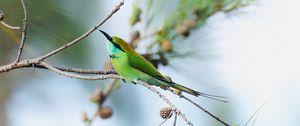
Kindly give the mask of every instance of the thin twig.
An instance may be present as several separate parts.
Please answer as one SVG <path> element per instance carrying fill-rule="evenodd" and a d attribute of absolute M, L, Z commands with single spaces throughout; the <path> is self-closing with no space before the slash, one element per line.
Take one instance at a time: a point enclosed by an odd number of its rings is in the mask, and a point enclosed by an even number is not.
<path fill-rule="evenodd" d="M 173 115 L 175 116 L 174 119 L 174 121 L 173 126 L 176 126 L 177 116 L 177 114 Z"/>
<path fill-rule="evenodd" d="M 0 67 L 0 73 L 6 72 L 10 72 L 8 71 L 21 68 L 33 68 L 48 69 L 44 66 L 39 64 L 41 62 L 36 59 L 26 59 L 28 60 L 23 60 L 15 64 L 13 63 L 1 66 Z M 96 70 L 83 69 L 67 67 L 51 66 L 62 71 L 75 73 L 84 74 L 98 74 L 103 75 L 114 74 L 118 74 L 114 71 L 110 71 Z"/>
<path fill-rule="evenodd" d="M 165 101 L 174 111 L 177 114 L 190 126 L 192 126 L 193 125 L 191 121 L 188 119 L 187 118 L 185 115 L 185 114 L 182 113 L 169 99 L 161 93 L 155 88 L 145 82 L 141 81 L 137 81 L 137 83 L 147 88 L 158 95 L 161 99 Z"/>
<path fill-rule="evenodd" d="M 193 104 L 197 107 L 203 111 L 207 114 L 211 116 L 211 117 L 215 119 L 221 123 L 226 126 L 230 126 L 230 125 L 219 118 L 213 114 L 208 111 L 204 108 L 190 99 L 184 96 L 185 95 L 180 95 L 181 98 L 183 98 L 189 102 Z"/>
<path fill-rule="evenodd" d="M 106 89 L 104 93 L 104 98 L 102 102 L 103 105 L 103 103 L 106 99 L 112 92 L 114 88 L 118 83 L 119 79 L 113 79 L 111 82 L 111 84 L 110 82 Z"/>
<path fill-rule="evenodd" d="M 27 37 L 27 12 L 26 7 L 24 1 L 25 0 L 21 0 L 22 5 L 24 14 L 23 22 L 21 23 L 23 23 L 22 30 L 22 37 L 19 48 L 18 54 L 16 59 L 15 62 L 16 63 L 20 61 L 20 57 L 21 57 L 25 41 Z"/>
<path fill-rule="evenodd" d="M 97 117 L 98 115 L 97 111 L 96 111 L 93 116 L 89 121 L 87 125 L 87 126 L 91 126 L 94 121 Z"/>
<path fill-rule="evenodd" d="M 103 106 L 102 105 L 110 95 L 112 92 L 117 83 L 118 83 L 119 79 L 113 79 L 109 85 L 107 85 L 107 89 L 106 87 L 104 94 L 102 98 L 99 102 L 98 108 L 99 110 L 99 107 Z M 90 120 L 87 126 L 91 126 L 93 122 L 96 118 L 98 116 L 98 112 L 97 112 L 98 110 L 94 113 L 94 114 L 92 118 Z M 98 95 L 103 95 L 101 94 L 100 94 Z"/>
<path fill-rule="evenodd" d="M 161 126 L 170 118 L 166 118 L 164 121 L 159 124 L 159 126 Z"/>
<path fill-rule="evenodd" d="M 253 120 L 253 117 L 257 114 L 258 116 L 258 114 L 262 108 L 267 102 L 267 101 L 263 103 L 251 116 L 247 121 L 244 126 L 247 126 L 250 122 L 252 118 Z M 256 116 L 255 119 L 256 121 Z"/>
<path fill-rule="evenodd" d="M 117 72 L 112 70 L 107 71 L 101 70 L 95 70 L 87 69 L 75 68 L 69 67 L 63 66 L 65 67 L 56 66 L 52 65 L 53 67 L 62 71 L 75 73 L 82 74 L 98 74 L 102 75 L 113 74 L 117 74 Z M 33 66 L 32 65 L 28 66 L 26 66 L 30 68 L 34 67 L 34 68 L 47 69 L 47 68 L 41 65 L 38 64 Z"/>
<path fill-rule="evenodd" d="M 39 63 L 48 69 L 54 72 L 55 72 L 60 75 L 72 78 L 86 80 L 97 80 L 112 79 L 121 79 L 122 77 L 118 75 L 114 74 L 103 75 L 93 76 L 88 76 L 75 74 L 67 72 L 65 72 L 55 68 L 52 66 L 44 62 Z"/>
<path fill-rule="evenodd" d="M 53 66 L 58 69 L 66 72 L 70 72 L 82 74 L 99 74 L 103 75 L 112 74 L 117 74 L 116 71 L 108 70 L 110 71 L 93 70 L 85 69 L 75 68 L 67 67 L 63 67 Z"/>
<path fill-rule="evenodd" d="M 253 121 L 251 126 L 255 126 L 254 125 L 261 111 L 259 111 L 255 117 Z"/>
<path fill-rule="evenodd" d="M 117 74 L 116 71 L 107 71 L 95 70 L 81 69 L 77 68 L 65 67 L 54 67 L 63 71 L 70 72 L 72 72 L 82 74 L 105 74 L 103 75 L 112 74 Z"/>
<path fill-rule="evenodd" d="M 59 48 L 56 49 L 51 52 L 48 53 L 43 56 L 42 55 L 39 59 L 42 61 L 47 58 L 67 48 L 77 43 L 81 40 L 87 37 L 93 32 L 97 29 L 109 19 L 119 10 L 122 5 L 124 5 L 124 0 L 121 0 L 119 4 L 115 6 L 115 7 L 107 17 L 103 20 L 99 22 L 92 28 L 88 31 L 79 37 L 68 43 L 64 45 Z"/>
<path fill-rule="evenodd" d="M 3 21 L 5 17 L 5 15 L 0 9 L 0 23 L 4 26 L 10 29 L 15 30 L 20 30 L 20 27 L 12 26 L 8 24 Z"/>
<path fill-rule="evenodd" d="M 20 30 L 20 27 L 14 26 L 12 26 L 8 24 L 3 21 L 0 21 L 1 24 L 6 27 L 13 30 Z"/>

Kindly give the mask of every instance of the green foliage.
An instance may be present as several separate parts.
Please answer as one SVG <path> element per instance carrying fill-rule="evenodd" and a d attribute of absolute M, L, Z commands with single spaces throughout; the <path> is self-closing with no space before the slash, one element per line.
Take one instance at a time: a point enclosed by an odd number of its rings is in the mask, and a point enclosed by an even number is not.
<path fill-rule="evenodd" d="M 171 35 L 174 30 L 178 33 L 176 34 L 169 39 L 174 39 L 180 35 L 187 37 L 188 36 L 190 31 L 196 28 L 198 28 L 202 26 L 206 21 L 209 17 L 213 16 L 215 13 L 220 12 L 228 12 L 232 11 L 249 4 L 249 1 L 237 0 L 180 0 L 177 6 L 177 9 L 167 18 L 162 29 L 166 32 L 166 36 Z M 180 27 L 185 27 L 180 29 L 179 30 Z"/>
<path fill-rule="evenodd" d="M 132 10 L 133 8 L 132 13 L 132 15 L 131 15 L 129 23 L 131 27 L 132 26 L 135 25 L 139 20 L 140 22 L 141 8 L 139 7 L 135 4 L 133 4 L 132 8 L 133 6 Z"/>
<path fill-rule="evenodd" d="M 182 54 L 175 51 L 177 50 L 172 50 L 173 43 L 177 42 L 177 44 L 181 44 L 176 41 L 182 41 L 182 39 L 185 39 L 190 36 L 193 30 L 201 28 L 210 17 L 217 13 L 228 13 L 250 4 L 253 0 L 165 0 L 161 1 L 157 0 L 148 0 L 143 3 L 133 5 L 133 10 L 131 18 L 131 25 L 135 26 L 136 19 L 140 19 L 140 18 L 141 10 L 143 12 L 141 16 L 146 18 L 141 18 L 141 21 L 145 26 L 146 32 L 153 31 L 157 31 L 150 43 L 148 44 L 147 49 L 149 53 L 158 54 L 166 54 L 173 57 L 180 56 L 189 56 L 190 51 Z M 167 44 L 169 48 L 165 49 L 166 42 L 168 42 L 171 44 Z M 145 5 L 145 9 L 136 9 Z M 137 11 L 139 16 L 133 16 L 137 15 Z M 142 31 L 144 29 L 138 29 Z"/>

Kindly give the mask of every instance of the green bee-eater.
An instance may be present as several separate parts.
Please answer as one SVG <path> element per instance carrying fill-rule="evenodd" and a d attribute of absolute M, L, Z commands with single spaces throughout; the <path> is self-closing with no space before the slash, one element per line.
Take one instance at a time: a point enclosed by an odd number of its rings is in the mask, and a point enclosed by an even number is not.
<path fill-rule="evenodd" d="M 202 95 L 200 96 L 208 97 L 214 99 L 216 99 L 211 97 L 223 97 L 221 96 L 217 96 L 204 93 L 196 91 L 192 89 L 173 82 L 169 79 L 168 79 L 164 76 L 147 60 L 142 56 L 135 51 L 129 44 L 122 39 L 116 36 L 112 36 L 112 37 L 105 32 L 101 30 L 98 30 L 103 33 L 105 37 L 109 40 L 106 45 L 108 50 L 112 65 L 118 74 L 125 78 L 126 81 L 133 82 L 141 80 L 149 84 L 158 86 L 163 88 L 168 87 L 191 94 L 192 95 L 197 96 Z"/>

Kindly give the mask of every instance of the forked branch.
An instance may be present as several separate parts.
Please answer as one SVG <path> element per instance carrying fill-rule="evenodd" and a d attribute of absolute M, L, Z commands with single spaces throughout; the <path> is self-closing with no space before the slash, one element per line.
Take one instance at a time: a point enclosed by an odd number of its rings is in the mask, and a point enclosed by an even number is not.
<path fill-rule="evenodd" d="M 16 63 L 20 61 L 20 57 L 21 57 L 25 42 L 25 41 L 27 37 L 27 12 L 26 7 L 24 1 L 25 0 L 21 0 L 22 5 L 24 14 L 23 22 L 21 23 L 23 23 L 22 30 L 22 36 L 20 44 L 19 49 L 17 56 L 17 57 L 14 63 Z"/>
<path fill-rule="evenodd" d="M 27 14 L 25 5 L 24 0 L 21 0 L 24 12 L 24 14 L 22 34 L 21 44 L 20 45 L 18 54 L 16 59 L 15 62 L 9 64 L 3 65 L 0 66 L 0 73 L 7 72 L 17 69 L 37 66 L 42 64 L 39 64 L 47 58 L 54 55 L 79 42 L 83 39 L 87 37 L 93 32 L 106 22 L 109 19 L 119 10 L 122 5 L 124 5 L 124 0 L 120 1 L 121 2 L 117 5 L 115 7 L 102 21 L 100 21 L 93 27 L 88 31 L 82 35 L 70 42 L 48 53 L 42 56 L 35 58 L 29 59 L 25 59 L 20 61 L 20 56 L 21 56 L 24 45 L 26 39 L 27 29 Z M 76 71 L 78 70 L 70 69 L 68 70 L 72 70 Z M 92 71 L 89 72 L 93 73 Z M 82 71 L 77 71 L 80 72 Z"/>

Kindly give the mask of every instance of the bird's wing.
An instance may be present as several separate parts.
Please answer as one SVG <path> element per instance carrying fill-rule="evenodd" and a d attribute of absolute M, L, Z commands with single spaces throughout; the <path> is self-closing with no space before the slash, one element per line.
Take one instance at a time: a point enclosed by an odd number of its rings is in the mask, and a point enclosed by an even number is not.
<path fill-rule="evenodd" d="M 166 82 L 170 82 L 170 80 L 166 79 L 151 63 L 142 56 L 136 53 L 137 52 L 132 52 L 135 54 L 128 55 L 129 65 L 149 75 L 158 79 Z"/>

